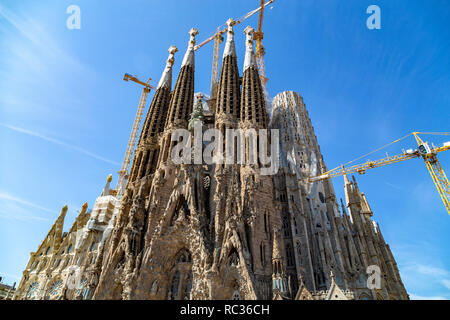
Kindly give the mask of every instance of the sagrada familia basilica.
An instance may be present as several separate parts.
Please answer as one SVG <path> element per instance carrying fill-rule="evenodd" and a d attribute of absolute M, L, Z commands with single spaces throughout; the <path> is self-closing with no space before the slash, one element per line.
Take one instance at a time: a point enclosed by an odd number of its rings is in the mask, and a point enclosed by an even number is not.
<path fill-rule="evenodd" d="M 309 183 L 307 178 L 327 171 L 307 110 L 301 96 L 293 91 L 280 92 L 272 101 L 270 118 L 267 110 L 265 93 L 255 60 L 251 27 L 245 28 L 246 46 L 244 65 L 239 68 L 236 55 L 233 24 L 229 23 L 216 99 L 205 108 L 194 92 L 196 28 L 191 30 L 189 42 L 174 89 L 172 89 L 172 70 L 177 49 L 170 46 L 169 56 L 143 125 L 125 190 L 110 189 L 111 175 L 91 211 L 85 203 L 68 233 L 62 231 L 67 207 L 63 207 L 59 216 L 36 252 L 32 252 L 14 299 L 272 299 L 323 300 L 408 299 L 395 259 L 378 226 L 372 219 L 373 214 L 365 194 L 359 188 L 355 180 L 345 176 L 345 200 L 338 203 L 330 180 Z M 172 141 L 172 133 L 178 129 L 188 129 L 193 121 L 201 121 L 203 129 L 214 128 L 224 133 L 228 129 L 254 130 L 277 129 L 279 133 L 279 153 L 280 167 L 274 175 L 261 175 L 261 162 L 237 164 L 175 164 L 170 156 L 178 141 Z M 245 148 L 245 159 L 249 157 L 249 148 Z"/>

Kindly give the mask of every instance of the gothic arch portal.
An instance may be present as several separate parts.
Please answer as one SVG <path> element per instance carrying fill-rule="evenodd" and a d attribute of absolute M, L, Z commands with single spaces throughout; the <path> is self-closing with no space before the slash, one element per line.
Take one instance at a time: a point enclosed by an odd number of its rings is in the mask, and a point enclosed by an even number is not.
<path fill-rule="evenodd" d="M 192 258 L 191 254 L 188 249 L 183 248 L 175 255 L 172 266 L 169 272 L 169 281 L 166 296 L 168 300 L 191 300 L 191 293 L 193 277 L 192 270 Z"/>

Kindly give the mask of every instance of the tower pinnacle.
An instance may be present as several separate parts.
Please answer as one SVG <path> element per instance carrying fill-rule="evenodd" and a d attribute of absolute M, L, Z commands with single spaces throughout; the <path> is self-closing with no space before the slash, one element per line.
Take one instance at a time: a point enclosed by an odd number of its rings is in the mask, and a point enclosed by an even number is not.
<path fill-rule="evenodd" d="M 175 46 L 171 46 L 168 50 L 169 52 L 169 56 L 167 61 L 166 66 L 163 72 L 160 80 L 158 84 L 157 88 L 163 87 L 163 86 L 168 88 L 171 89 L 172 77 L 172 67 L 174 63 L 174 55 L 178 50 Z"/>
<path fill-rule="evenodd" d="M 188 65 L 192 66 L 193 68 L 195 67 L 195 63 L 194 54 L 196 41 L 194 36 L 198 35 L 198 30 L 194 28 L 190 28 L 192 29 L 189 31 L 190 37 L 190 42 L 189 40 L 188 48 L 183 59 L 181 67 Z"/>
<path fill-rule="evenodd" d="M 256 66 L 256 61 L 253 48 L 253 42 L 252 37 L 254 30 L 251 26 L 247 26 L 244 30 L 244 32 L 246 35 L 246 50 L 244 64 L 244 72 L 248 67 L 252 66 Z"/>
<path fill-rule="evenodd" d="M 231 18 L 229 19 L 228 19 L 226 23 L 228 27 L 227 36 L 227 38 L 223 55 L 223 59 L 224 58 L 229 55 L 236 56 L 233 27 L 234 26 L 236 22 Z"/>

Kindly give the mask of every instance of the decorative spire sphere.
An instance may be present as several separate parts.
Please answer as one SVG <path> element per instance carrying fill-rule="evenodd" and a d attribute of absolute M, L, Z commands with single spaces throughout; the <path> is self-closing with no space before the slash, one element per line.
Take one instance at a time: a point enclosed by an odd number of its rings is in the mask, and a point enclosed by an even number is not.
<path fill-rule="evenodd" d="M 232 32 L 232 26 L 236 24 L 236 21 L 234 19 L 230 18 L 226 21 L 226 22 L 229 31 L 231 30 Z"/>
<path fill-rule="evenodd" d="M 168 51 L 170 54 L 174 54 L 178 51 L 177 47 L 172 45 L 172 46 L 169 47 Z"/>
<path fill-rule="evenodd" d="M 62 209 L 62 211 L 67 211 L 68 210 L 68 206 L 66 204 Z"/>
<path fill-rule="evenodd" d="M 244 34 L 249 35 L 253 35 L 251 34 L 255 31 L 254 30 L 251 26 L 247 26 L 244 30 Z"/>
<path fill-rule="evenodd" d="M 199 32 L 198 31 L 196 28 L 191 28 L 189 32 L 189 33 L 191 37 L 196 37 L 194 36 L 198 35 Z"/>
<path fill-rule="evenodd" d="M 87 202 L 85 202 L 82 206 L 82 208 L 87 208 L 88 206 Z"/>
<path fill-rule="evenodd" d="M 109 176 L 108 174 L 107 181 L 109 184 L 112 180 L 112 174 L 110 174 Z"/>

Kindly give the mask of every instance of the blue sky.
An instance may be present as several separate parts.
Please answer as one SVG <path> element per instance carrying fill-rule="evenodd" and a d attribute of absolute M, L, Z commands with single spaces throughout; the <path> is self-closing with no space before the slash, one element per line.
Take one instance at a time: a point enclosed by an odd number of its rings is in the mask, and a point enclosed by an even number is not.
<path fill-rule="evenodd" d="M 8 284 L 19 280 L 31 252 L 37 249 L 64 204 L 69 206 L 65 230 L 69 229 L 77 212 L 86 200 L 91 207 L 105 182 L 106 176 L 119 170 L 135 114 L 141 87 L 121 80 L 125 72 L 137 75 L 142 80 L 152 77 L 155 85 L 163 69 L 170 44 L 179 47 L 173 72 L 175 80 L 187 45 L 189 28 L 197 27 L 200 41 L 208 37 L 230 17 L 240 17 L 258 6 L 259 1 L 141 0 L 118 1 L 104 0 L 40 0 L 0 0 L 0 274 Z M 450 7 L 449 1 L 315 0 L 276 0 L 271 10 L 266 11 L 264 24 L 268 89 L 271 97 L 284 90 L 294 90 L 302 95 L 309 111 L 326 163 L 333 168 L 414 131 L 450 131 L 450 30 L 448 26 Z M 450 299 L 450 269 L 449 240 L 450 220 L 422 160 L 416 159 L 370 171 L 357 179 L 361 190 L 365 192 L 383 233 L 397 260 L 404 283 L 412 298 Z M 210 44 L 198 51 L 196 57 L 195 91 L 209 92 L 212 48 Z M 66 29 L 66 8 L 73 3 L 81 8 L 81 30 Z M 381 30 L 368 30 L 366 9 L 371 3 L 381 7 Z M 239 64 L 242 69 L 244 48 L 243 28 L 248 25 L 257 26 L 257 15 L 235 29 Z M 370 157 L 376 159 L 415 146 L 414 138 L 410 138 Z M 450 152 L 438 155 L 443 166 L 450 174 Z M 337 178 L 334 183 L 338 197 L 342 197 L 343 179 Z M 426 139 L 436 144 L 448 141 L 450 137 L 430 136 Z"/>

